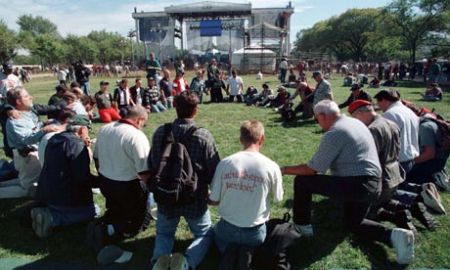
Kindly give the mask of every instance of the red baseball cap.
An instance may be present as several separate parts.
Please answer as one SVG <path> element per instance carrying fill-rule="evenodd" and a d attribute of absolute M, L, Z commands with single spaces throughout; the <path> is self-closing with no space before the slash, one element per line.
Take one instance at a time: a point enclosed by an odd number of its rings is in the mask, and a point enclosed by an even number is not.
<path fill-rule="evenodd" d="M 349 105 L 348 110 L 348 111 L 351 115 L 354 111 L 363 106 L 372 105 L 372 103 L 366 100 L 356 100 Z"/>

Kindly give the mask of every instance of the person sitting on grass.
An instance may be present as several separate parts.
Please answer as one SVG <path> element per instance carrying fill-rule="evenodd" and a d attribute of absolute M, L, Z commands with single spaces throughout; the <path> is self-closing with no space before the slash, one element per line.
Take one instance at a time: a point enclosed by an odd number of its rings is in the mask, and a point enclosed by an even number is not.
<path fill-rule="evenodd" d="M 353 75 L 352 73 L 348 73 L 346 77 L 344 77 L 343 86 L 351 86 L 356 83 L 356 79 Z"/>
<path fill-rule="evenodd" d="M 303 119 L 307 119 L 312 117 L 313 115 L 313 102 L 312 104 L 313 98 L 314 98 L 312 89 L 310 88 L 306 82 L 299 82 L 296 92 L 290 98 L 291 102 L 292 101 L 298 96 L 300 96 L 301 101 L 300 102 L 294 109 L 295 113 L 299 112 L 303 112 L 302 116 L 300 117 Z"/>
<path fill-rule="evenodd" d="M 380 85 L 381 81 L 379 80 L 377 76 L 375 76 L 369 83 L 369 88 L 380 88 Z"/>
<path fill-rule="evenodd" d="M 75 125 L 68 131 L 56 134 L 49 139 L 45 147 L 44 164 L 38 181 L 37 198 L 38 202 L 44 205 L 31 209 L 32 226 L 36 234 L 39 238 L 45 238 L 49 236 L 53 228 L 91 220 L 94 218 L 96 213 L 91 189 L 96 186 L 95 182 L 97 178 L 90 173 L 90 157 L 88 148 L 90 144 L 90 140 L 88 134 L 88 130 L 86 126 L 77 126 L 80 123 L 72 121 L 70 125 Z M 59 118 L 63 122 L 70 122 L 71 117 L 75 119 L 75 113 L 69 110 L 64 110 Z"/>
<path fill-rule="evenodd" d="M 18 178 L 6 181 L 0 183 L 0 198 L 17 198 L 33 196 L 34 190 L 33 185 L 38 181 L 41 170 L 41 166 L 38 157 L 38 144 L 41 139 L 46 133 L 55 132 L 59 132 L 65 130 L 65 126 L 52 124 L 44 126 L 43 122 L 39 118 L 36 111 L 33 107 L 33 98 L 24 87 L 19 86 L 8 91 L 7 96 L 7 101 L 14 109 L 18 116 L 8 118 L 6 124 L 6 130 L 8 144 L 13 150 L 13 156 L 14 166 L 18 173 Z"/>
<path fill-rule="evenodd" d="M 273 99 L 270 105 L 272 107 L 274 107 L 275 111 L 277 111 L 283 108 L 283 107 L 286 103 L 286 101 L 289 101 L 290 95 L 290 94 L 284 86 L 279 86 L 278 88 L 278 92 L 277 96 Z"/>
<path fill-rule="evenodd" d="M 249 86 L 247 89 L 247 90 L 243 96 L 245 103 L 250 106 L 250 105 L 254 105 L 256 103 L 258 96 L 258 90 L 253 86 Z"/>
<path fill-rule="evenodd" d="M 274 99 L 273 91 L 270 88 L 267 83 L 264 83 L 262 86 L 263 89 L 257 98 L 256 105 L 266 107 L 266 106 L 270 106 L 270 102 Z"/>
<path fill-rule="evenodd" d="M 95 95 L 96 102 L 101 122 L 106 123 L 111 123 L 109 122 L 120 120 L 121 118 L 116 108 L 112 106 L 113 98 L 111 94 L 108 91 L 109 82 L 105 81 L 101 81 L 100 84 L 100 91 L 98 91 Z"/>
<path fill-rule="evenodd" d="M 294 186 L 294 222 L 297 230 L 307 237 L 312 237 L 314 233 L 311 221 L 312 195 L 318 194 L 342 201 L 344 205 L 344 223 L 351 232 L 369 240 L 380 241 L 395 248 L 397 255 L 397 263 L 402 264 L 410 264 L 414 257 L 414 235 L 412 231 L 399 228 L 391 229 L 380 223 L 367 218 L 371 205 L 377 200 L 382 179 L 382 172 L 375 144 L 369 129 L 360 121 L 341 114 L 338 106 L 335 102 L 328 100 L 323 100 L 314 107 L 315 116 L 320 126 L 325 132 L 317 151 L 308 163 L 281 168 L 282 174 L 296 175 Z M 331 175 L 324 174 L 330 169 Z"/>
<path fill-rule="evenodd" d="M 196 93 L 199 98 L 200 104 L 203 103 L 203 94 L 206 93 L 206 88 L 205 84 L 204 75 L 205 71 L 203 70 L 197 70 L 196 73 L 196 77 L 193 78 L 191 84 L 189 88 L 190 88 L 191 93 Z"/>
<path fill-rule="evenodd" d="M 427 88 L 424 94 L 421 94 L 423 100 L 426 101 L 441 101 L 443 96 L 443 92 L 442 90 L 437 83 L 431 83 Z"/>
<path fill-rule="evenodd" d="M 162 104 L 160 100 L 161 96 L 161 91 L 157 88 L 155 78 L 149 76 L 148 81 L 148 88 L 144 89 L 143 96 L 142 106 L 146 108 L 148 112 L 158 113 L 166 111 L 166 107 Z"/>
<path fill-rule="evenodd" d="M 270 212 L 270 198 L 277 202 L 281 201 L 283 197 L 283 191 L 282 178 L 279 165 L 259 152 L 265 140 L 264 128 L 261 122 L 253 120 L 244 122 L 240 128 L 240 142 L 244 149 L 224 159 L 218 165 L 212 181 L 209 201 L 210 205 L 218 205 L 218 211 L 221 218 L 214 228 L 216 245 L 221 253 L 225 252 L 227 248 L 233 244 L 254 247 L 261 245 L 266 237 L 266 226 L 265 222 L 269 220 Z"/>
<path fill-rule="evenodd" d="M 344 103 L 339 104 L 339 108 L 344 108 L 348 106 L 353 102 L 357 100 L 365 100 L 371 102 L 372 100 L 371 96 L 366 92 L 362 89 L 361 85 L 357 83 L 356 83 L 352 85 L 350 89 L 351 93 L 350 95 Z"/>

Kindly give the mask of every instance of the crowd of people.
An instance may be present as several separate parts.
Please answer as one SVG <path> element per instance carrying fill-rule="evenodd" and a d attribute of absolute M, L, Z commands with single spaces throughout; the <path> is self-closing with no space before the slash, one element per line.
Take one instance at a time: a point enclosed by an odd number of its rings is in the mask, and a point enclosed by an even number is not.
<path fill-rule="evenodd" d="M 304 237 L 314 237 L 311 215 L 313 193 L 342 201 L 345 227 L 357 236 L 394 247 L 398 264 L 410 264 L 414 258 L 414 245 L 418 232 L 412 222 L 415 217 L 426 229 L 434 229 L 437 223 L 431 213 L 445 214 L 438 189 L 450 190 L 445 168 L 450 151 L 441 141 L 445 136 L 434 113 L 424 110 L 415 110 L 411 103 L 401 100 L 399 92 L 391 89 L 379 91 L 373 98 L 357 83 L 352 83 L 350 96 L 341 104 L 336 104 L 331 85 L 320 71 L 312 72 L 316 87 L 309 86 L 304 75 L 297 79 L 293 96 L 287 90 L 290 85 L 280 85 L 276 96 L 266 83 L 261 92 L 251 85 L 244 94 L 244 82 L 235 69 L 228 78 L 213 59 L 206 70 L 199 69 L 189 85 L 185 78 L 182 62 L 177 64 L 173 81 L 169 69 L 162 67 L 152 53 L 145 64 L 147 87 L 143 86 L 142 79 L 135 79 L 131 88 L 128 79 L 121 79 L 111 95 L 108 81 L 100 81 L 100 91 L 89 97 L 88 71 L 79 63 L 80 79 L 68 85 L 61 80 L 47 105 L 33 104 L 33 98 L 19 80 L 11 75 L 11 66 L 4 65 L 6 79 L 1 80 L 2 113 L 1 117 L 5 155 L 12 157 L 18 178 L 0 182 L 0 198 L 32 197 L 39 203 L 31 210 L 32 228 L 39 238 L 49 237 L 54 228 L 88 221 L 86 240 L 101 264 L 129 262 L 134 254 L 119 247 L 121 240 L 135 236 L 149 227 L 151 218 L 155 220 L 156 234 L 151 261 L 152 269 L 196 269 L 201 263 L 213 242 L 224 257 L 239 247 L 246 247 L 246 268 L 250 268 L 251 256 L 266 238 L 272 200 L 281 201 L 284 195 L 282 175 L 294 175 L 293 218 L 295 230 Z M 308 163 L 281 167 L 260 152 L 266 138 L 263 124 L 255 120 L 244 121 L 240 127 L 241 151 L 221 159 L 214 137 L 207 128 L 197 126 L 195 120 L 204 95 L 211 95 L 211 102 L 224 102 L 223 91 L 228 94 L 227 101 L 274 108 L 283 113 L 289 110 L 302 111 L 304 118 L 314 118 L 325 132 L 315 153 Z M 149 112 L 158 113 L 173 108 L 178 118 L 157 128 L 150 141 L 142 130 L 148 120 Z M 172 253 L 181 216 L 185 219 L 194 239 L 184 253 Z M 106 212 L 100 217 L 93 199 L 93 188 L 98 188 L 105 199 Z M 96 139 L 89 138 L 90 121 L 97 119 L 106 124 L 99 129 Z M 209 207 L 218 207 L 219 223 L 212 224 Z M 91 174 L 91 159 L 95 164 L 98 175 Z M 291 108 L 297 95 L 301 100 L 297 107 Z M 47 124 L 40 120 L 40 115 L 48 115 Z M 341 113 L 341 108 L 347 108 L 351 117 Z M 393 222 L 394 228 L 385 225 L 382 221 Z M 377 114 L 375 106 L 383 111 L 382 115 Z M 93 110 L 96 103 L 98 115 Z"/>

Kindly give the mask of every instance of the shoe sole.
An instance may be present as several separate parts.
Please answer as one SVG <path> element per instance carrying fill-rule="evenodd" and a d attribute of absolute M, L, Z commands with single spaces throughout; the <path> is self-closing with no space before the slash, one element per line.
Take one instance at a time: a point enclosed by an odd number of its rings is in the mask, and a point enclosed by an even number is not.
<path fill-rule="evenodd" d="M 408 258 L 405 258 L 405 260 L 400 260 L 402 259 L 398 258 L 402 256 L 397 256 L 397 262 L 402 265 L 406 265 L 411 263 L 413 261 L 414 257 L 414 234 L 411 232 L 407 232 L 406 235 L 406 239 L 402 239 L 407 241 L 404 243 L 408 251 L 407 254 L 411 254 L 412 255 Z M 396 254 L 399 255 L 401 254 Z"/>
<path fill-rule="evenodd" d="M 167 255 L 163 255 L 159 257 L 152 269 L 153 270 L 166 270 L 170 269 L 171 263 L 171 258 Z"/>
<path fill-rule="evenodd" d="M 172 255 L 170 263 L 170 270 L 181 270 L 188 269 L 188 267 L 185 267 L 184 263 L 186 262 L 185 259 L 185 257 L 181 254 L 175 254 L 173 255 Z"/>

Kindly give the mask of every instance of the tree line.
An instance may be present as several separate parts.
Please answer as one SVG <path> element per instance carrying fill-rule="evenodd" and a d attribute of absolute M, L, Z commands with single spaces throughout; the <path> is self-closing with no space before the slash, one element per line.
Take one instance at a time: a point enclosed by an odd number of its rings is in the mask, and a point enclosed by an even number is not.
<path fill-rule="evenodd" d="M 384 61 L 393 59 L 407 61 L 411 63 L 416 62 L 418 50 L 425 47 L 429 49 L 425 56 L 441 56 L 448 57 L 450 53 L 450 0 L 395 0 L 385 7 L 361 9 L 350 9 L 342 14 L 317 23 L 310 28 L 302 30 L 298 33 L 293 53 L 301 57 L 306 51 L 331 55 L 340 61 Z"/>
<path fill-rule="evenodd" d="M 75 61 L 81 60 L 86 63 L 100 63 L 104 64 L 121 63 L 131 59 L 131 49 L 132 35 L 125 37 L 116 32 L 109 32 L 105 30 L 99 31 L 92 31 L 85 36 L 81 36 L 70 34 L 65 37 L 61 36 L 56 25 L 49 20 L 41 16 L 23 15 L 18 18 L 19 31 L 15 32 L 8 28 L 5 22 L 0 20 L 0 62 L 12 61 L 16 64 L 39 64 L 43 66 L 51 67 L 56 64 L 63 63 L 69 64 Z M 17 55 L 20 49 L 28 51 L 30 55 Z"/>

